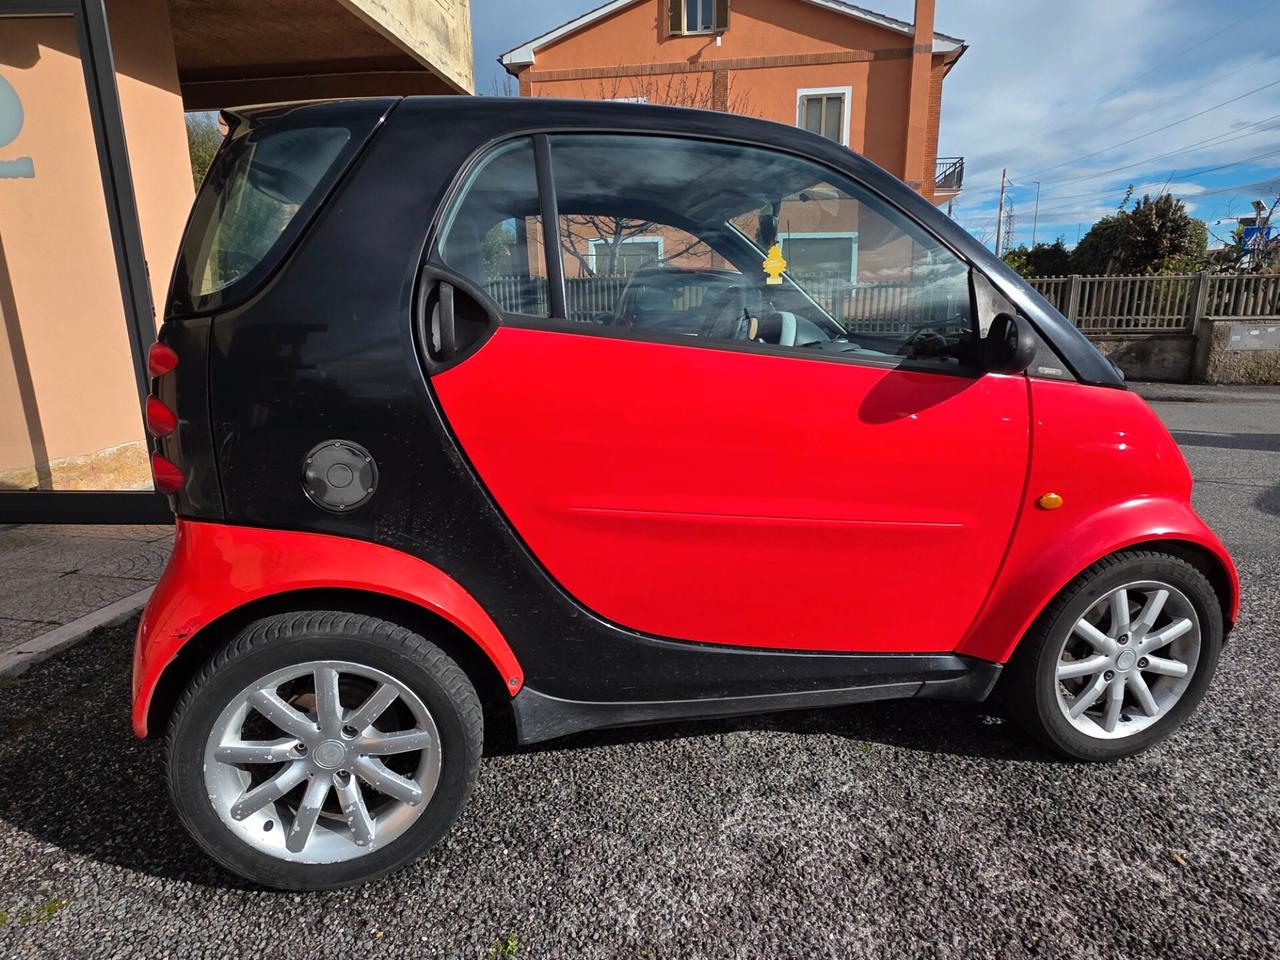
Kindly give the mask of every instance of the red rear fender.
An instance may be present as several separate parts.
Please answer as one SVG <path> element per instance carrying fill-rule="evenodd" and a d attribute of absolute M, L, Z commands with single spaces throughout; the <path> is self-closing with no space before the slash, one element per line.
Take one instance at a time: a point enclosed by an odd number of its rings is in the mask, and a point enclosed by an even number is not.
<path fill-rule="evenodd" d="M 504 679 L 513 696 L 523 685 L 524 674 L 509 645 L 487 613 L 458 583 L 428 563 L 386 546 L 334 536 L 178 520 L 173 554 L 142 616 L 135 644 L 133 679 L 133 727 L 138 736 L 147 736 L 148 712 L 161 676 L 179 652 L 209 624 L 255 600 L 301 590 L 330 589 L 357 590 L 411 602 L 455 625 L 481 649 Z"/>

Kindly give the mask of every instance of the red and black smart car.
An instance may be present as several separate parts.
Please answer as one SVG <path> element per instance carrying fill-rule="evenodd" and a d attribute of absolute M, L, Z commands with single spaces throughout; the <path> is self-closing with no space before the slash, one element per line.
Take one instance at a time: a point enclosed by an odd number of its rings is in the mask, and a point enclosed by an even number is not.
<path fill-rule="evenodd" d="M 380 876 L 419 855 L 451 827 L 475 778 L 485 719 L 511 718 L 523 744 L 597 727 L 915 697 L 982 701 L 997 685 L 1024 724 L 1052 748 L 1087 761 L 1134 754 L 1176 729 L 1202 697 L 1237 609 L 1237 577 L 1223 547 L 1189 506 L 1190 474 L 1167 430 L 1073 326 L 967 234 L 895 178 L 834 143 L 803 131 L 736 116 L 627 104 L 427 98 L 292 105 L 239 112 L 193 207 L 151 367 L 155 479 L 178 513 L 176 548 L 138 629 L 132 722 L 139 736 L 166 735 L 170 790 L 180 817 L 209 855 L 248 878 L 282 888 L 326 888 Z"/>

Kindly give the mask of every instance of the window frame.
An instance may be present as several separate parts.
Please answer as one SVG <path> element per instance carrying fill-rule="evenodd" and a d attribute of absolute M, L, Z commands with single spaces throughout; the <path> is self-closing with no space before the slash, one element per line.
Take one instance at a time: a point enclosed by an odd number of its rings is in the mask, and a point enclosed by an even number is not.
<path fill-rule="evenodd" d="M 509 327 L 731 352 L 940 375 L 972 380 L 987 374 L 978 340 L 980 325 L 974 278 L 987 276 L 971 259 L 896 202 L 848 170 L 801 151 L 739 137 L 697 134 L 657 127 L 642 130 L 616 126 L 549 126 L 509 130 L 478 145 L 455 173 L 434 214 L 424 244 L 414 301 L 426 296 L 423 279 L 439 279 L 456 274 L 439 256 L 442 228 L 463 198 L 462 193 L 471 175 L 493 152 L 518 139 L 532 139 L 535 155 L 535 171 L 544 226 L 544 253 L 548 278 L 549 317 L 510 313 L 486 294 L 485 307 Z M 703 340 L 657 331 L 583 323 L 569 318 L 559 228 L 559 211 L 555 195 L 550 137 L 616 137 L 670 138 L 697 143 L 713 143 L 762 150 L 808 162 L 847 181 L 922 232 L 964 266 L 968 275 L 970 327 L 974 340 L 973 357 L 952 367 L 914 359 L 886 360 L 854 354 L 830 354 L 805 348 L 724 340 Z M 468 277 L 462 279 L 479 293 L 479 286 Z M 811 301 L 803 287 L 795 289 Z"/>
<path fill-rule="evenodd" d="M 804 116 L 806 101 L 811 98 L 841 96 L 841 137 L 835 141 L 848 148 L 850 144 L 850 122 L 852 95 L 852 85 L 822 87 L 798 88 L 796 102 L 797 127 L 826 138 L 825 132 L 808 130 L 804 123 Z"/>

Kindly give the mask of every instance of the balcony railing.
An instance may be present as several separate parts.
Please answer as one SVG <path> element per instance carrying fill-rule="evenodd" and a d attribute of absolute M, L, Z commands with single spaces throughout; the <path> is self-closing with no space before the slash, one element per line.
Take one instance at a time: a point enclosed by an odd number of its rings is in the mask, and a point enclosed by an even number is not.
<path fill-rule="evenodd" d="M 947 158 L 938 158 L 936 162 L 935 187 L 936 191 L 959 192 L 962 188 L 964 173 L 964 157 L 949 157 Z"/>

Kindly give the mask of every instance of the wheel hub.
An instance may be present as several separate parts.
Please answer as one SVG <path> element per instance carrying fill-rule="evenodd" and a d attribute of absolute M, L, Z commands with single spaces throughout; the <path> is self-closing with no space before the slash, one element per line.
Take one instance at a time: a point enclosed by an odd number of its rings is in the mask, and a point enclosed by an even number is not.
<path fill-rule="evenodd" d="M 334 740 L 326 740 L 318 745 L 312 752 L 312 758 L 316 765 L 325 769 L 336 769 L 343 766 L 347 756 L 347 749 L 341 742 Z"/>
<path fill-rule="evenodd" d="M 1131 650 L 1124 650 L 1117 656 L 1115 664 L 1117 670 L 1122 671 L 1127 671 L 1133 668 L 1137 660 L 1137 654 Z"/>

